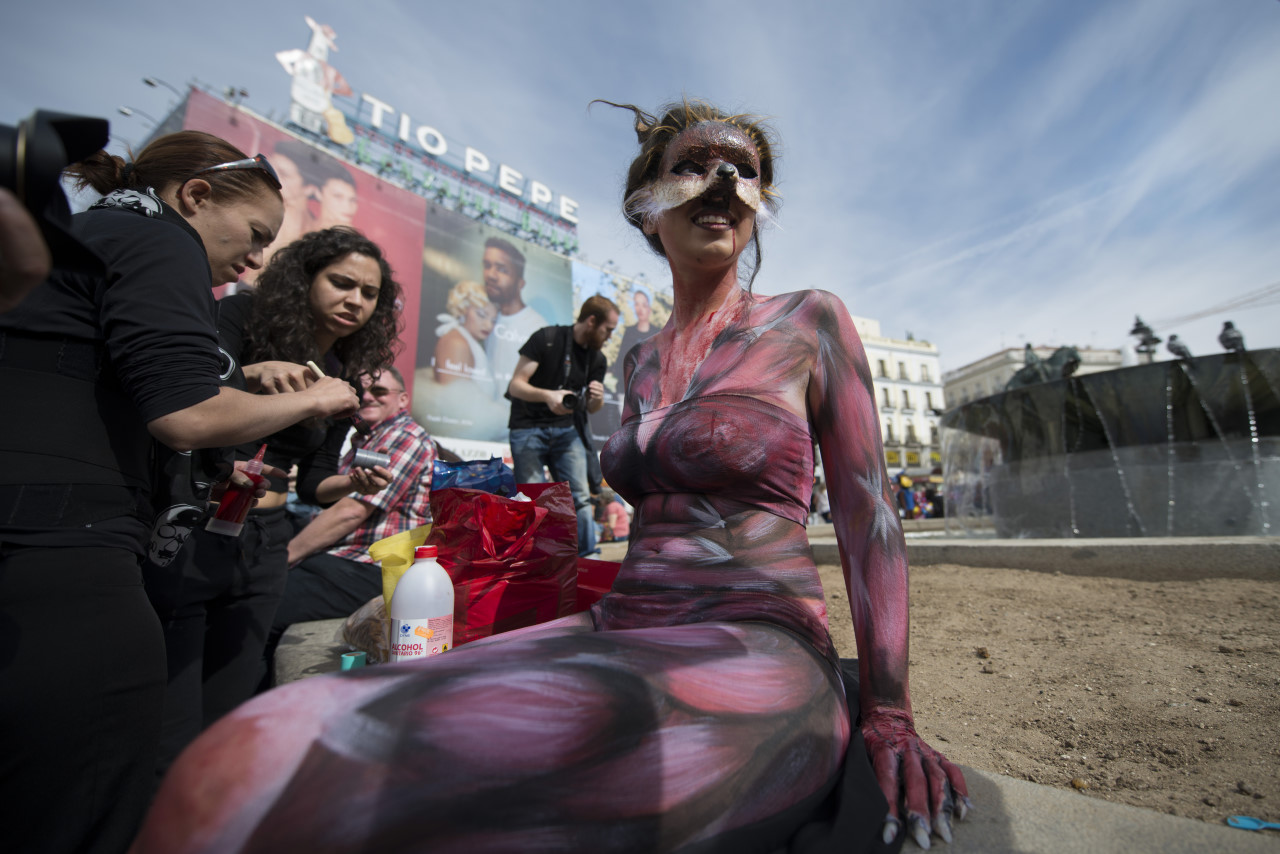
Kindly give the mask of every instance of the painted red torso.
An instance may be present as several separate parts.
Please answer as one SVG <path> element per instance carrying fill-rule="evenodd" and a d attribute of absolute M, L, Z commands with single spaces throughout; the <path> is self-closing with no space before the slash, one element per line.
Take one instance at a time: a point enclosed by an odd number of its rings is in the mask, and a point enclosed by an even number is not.
<path fill-rule="evenodd" d="M 804 529 L 812 486 L 814 437 L 801 407 L 817 338 L 794 318 L 806 301 L 804 294 L 778 297 L 750 297 L 740 316 L 719 334 L 690 381 L 684 398 L 663 406 L 661 398 L 664 337 L 659 335 L 637 347 L 627 364 L 628 387 L 621 426 L 602 450 L 602 469 L 609 484 L 636 508 L 632 543 L 612 593 L 596 608 L 597 621 L 603 629 L 717 620 L 765 620 L 795 631 L 823 652 L 831 654 L 822 589 Z"/>

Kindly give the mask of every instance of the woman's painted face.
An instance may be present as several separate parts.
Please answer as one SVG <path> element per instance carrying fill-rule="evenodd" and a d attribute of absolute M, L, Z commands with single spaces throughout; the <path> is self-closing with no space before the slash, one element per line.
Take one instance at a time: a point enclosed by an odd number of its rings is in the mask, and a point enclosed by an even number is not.
<path fill-rule="evenodd" d="M 467 305 L 462 318 L 462 326 L 476 341 L 483 341 L 488 338 L 493 329 L 496 317 L 496 311 L 490 303 L 483 306 Z"/>
<path fill-rule="evenodd" d="M 356 333 L 369 321 L 376 307 L 381 287 L 381 267 L 375 259 L 359 253 L 351 253 L 324 268 L 314 277 L 310 294 L 310 301 L 318 337 L 336 340 Z"/>
<path fill-rule="evenodd" d="M 702 265 L 718 265 L 735 260 L 751 239 L 760 202 L 759 153 L 745 133 L 730 125 L 718 122 L 703 122 L 686 129 L 671 142 L 664 156 L 662 176 L 650 187 L 644 232 L 657 235 L 668 257 Z"/>
<path fill-rule="evenodd" d="M 657 180 L 638 191 L 627 202 L 627 210 L 641 214 L 648 234 L 665 213 L 701 197 L 717 197 L 727 208 L 729 199 L 735 198 L 755 213 L 761 204 L 760 155 L 751 139 L 738 128 L 722 122 L 705 121 L 685 129 L 669 144 L 664 154 Z"/>

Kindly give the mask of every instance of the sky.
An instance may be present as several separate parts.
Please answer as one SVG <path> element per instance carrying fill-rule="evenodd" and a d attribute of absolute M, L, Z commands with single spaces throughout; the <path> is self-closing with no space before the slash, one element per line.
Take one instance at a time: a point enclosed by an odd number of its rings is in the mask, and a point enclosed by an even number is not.
<path fill-rule="evenodd" d="M 43 2 L 10 5 L 0 32 L 0 123 L 12 125 L 38 107 L 110 118 L 116 148 L 148 137 L 148 115 L 161 118 L 175 102 L 171 92 L 141 83 L 149 75 L 183 89 L 190 82 L 247 89 L 246 105 L 262 115 L 286 115 L 290 82 L 274 53 L 308 45 L 307 15 L 334 28 L 339 50 L 329 57 L 358 93 L 365 92 L 579 202 L 579 237 L 585 261 L 668 282 L 667 268 L 620 215 L 621 186 L 637 145 L 626 112 L 588 103 L 598 97 L 655 109 L 683 95 L 766 116 L 781 140 L 779 221 L 763 234 L 764 261 L 754 287 L 765 295 L 816 287 L 839 294 L 854 315 L 879 320 L 884 335 L 934 342 L 945 371 L 1023 344 L 1120 348 L 1138 314 L 1164 338 L 1175 333 L 1197 355 L 1220 351 L 1216 338 L 1224 320 L 1234 320 L 1251 348 L 1280 346 L 1280 0 L 882 0 L 605 3 L 594 0 L 427 2 L 189 2 L 185 1 Z"/>

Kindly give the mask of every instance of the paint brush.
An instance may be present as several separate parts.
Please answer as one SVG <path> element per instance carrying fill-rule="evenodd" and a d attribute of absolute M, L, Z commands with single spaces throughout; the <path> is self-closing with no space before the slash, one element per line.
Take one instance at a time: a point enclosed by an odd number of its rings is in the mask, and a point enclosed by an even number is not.
<path fill-rule="evenodd" d="M 350 420 L 355 429 L 359 432 L 367 432 L 367 426 L 358 414 L 350 416 Z M 314 372 L 319 379 L 326 378 L 326 375 L 318 365 L 313 360 L 308 360 L 305 365 Z"/>

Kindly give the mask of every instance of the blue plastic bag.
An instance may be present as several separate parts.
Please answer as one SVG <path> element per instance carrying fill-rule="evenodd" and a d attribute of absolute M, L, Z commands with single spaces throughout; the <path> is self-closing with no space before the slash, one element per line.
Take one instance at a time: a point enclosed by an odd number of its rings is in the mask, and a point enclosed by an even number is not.
<path fill-rule="evenodd" d="M 513 497 L 517 492 L 513 470 L 499 458 L 494 457 L 487 460 L 475 460 L 452 463 L 438 460 L 434 462 L 432 486 L 432 491 L 455 487 L 479 490 L 505 497 Z"/>

